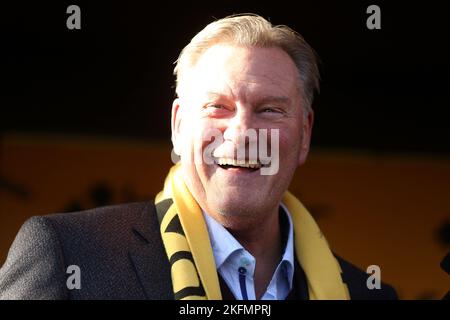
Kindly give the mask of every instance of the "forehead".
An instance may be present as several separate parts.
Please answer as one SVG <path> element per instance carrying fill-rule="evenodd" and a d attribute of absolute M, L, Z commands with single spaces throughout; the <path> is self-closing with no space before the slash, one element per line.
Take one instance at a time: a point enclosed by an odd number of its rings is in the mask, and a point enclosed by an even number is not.
<path fill-rule="evenodd" d="M 227 45 L 217 45 L 208 49 L 199 59 L 194 67 L 189 70 L 186 83 L 188 92 L 197 96 L 203 96 L 211 92 L 219 93 L 243 101 L 264 95 L 275 96 L 288 96 L 292 97 L 298 93 L 298 75 L 296 67 L 289 55 L 279 48 L 242 47 Z"/>

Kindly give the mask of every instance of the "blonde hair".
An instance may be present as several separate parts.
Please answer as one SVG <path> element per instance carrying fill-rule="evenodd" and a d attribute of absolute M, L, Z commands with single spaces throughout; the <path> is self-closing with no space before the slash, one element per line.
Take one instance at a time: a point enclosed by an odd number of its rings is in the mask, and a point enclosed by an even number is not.
<path fill-rule="evenodd" d="M 212 22 L 199 32 L 181 52 L 174 68 L 174 74 L 176 77 L 176 92 L 179 96 L 182 89 L 180 89 L 184 74 L 187 69 L 194 67 L 201 55 L 208 49 L 217 44 L 228 44 L 240 46 L 263 47 L 277 47 L 285 51 L 291 58 L 297 67 L 299 76 L 299 87 L 301 96 L 307 111 L 312 111 L 311 107 L 314 95 L 314 91 L 319 90 L 320 73 L 319 73 L 317 57 L 314 51 L 304 39 L 301 35 L 285 25 L 278 25 L 274 26 L 268 21 L 262 17 L 254 14 L 244 14 L 242 15 L 234 15 Z"/>

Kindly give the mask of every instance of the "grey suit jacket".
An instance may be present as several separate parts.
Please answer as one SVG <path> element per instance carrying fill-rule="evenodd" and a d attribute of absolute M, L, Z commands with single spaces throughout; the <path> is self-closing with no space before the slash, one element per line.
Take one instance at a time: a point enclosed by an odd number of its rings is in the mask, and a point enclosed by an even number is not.
<path fill-rule="evenodd" d="M 0 299 L 174 299 L 173 295 L 169 263 L 163 246 L 154 205 L 150 201 L 113 206 L 103 207 L 76 213 L 60 214 L 32 217 L 24 223 L 10 249 L 6 262 L 0 270 Z M 382 284 L 382 290 L 368 290 L 366 284 L 367 274 L 337 256 L 343 272 L 342 277 L 348 286 L 352 299 L 395 299 L 396 295 L 392 287 Z M 79 266 L 81 289 L 69 289 L 66 283 L 72 273 L 67 273 L 67 268 L 72 265 Z"/>
<path fill-rule="evenodd" d="M 173 299 L 172 287 L 170 277 L 170 266 L 158 231 L 159 227 L 154 206 L 149 202 L 143 202 L 95 209 L 77 213 L 59 214 L 32 217 L 24 223 L 10 249 L 6 262 L 0 270 L 0 299 Z M 80 269 L 81 289 L 68 289 L 66 282 L 71 273 L 65 273 L 69 265 L 77 265 Z"/>

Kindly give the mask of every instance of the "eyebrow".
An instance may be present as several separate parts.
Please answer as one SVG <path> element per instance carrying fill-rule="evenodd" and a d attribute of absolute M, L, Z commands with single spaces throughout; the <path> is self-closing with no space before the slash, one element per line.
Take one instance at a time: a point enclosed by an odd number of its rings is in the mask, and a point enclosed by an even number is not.
<path fill-rule="evenodd" d="M 227 96 L 223 94 L 215 92 L 209 91 L 205 93 L 208 97 L 219 98 L 217 97 L 222 98 L 226 98 Z"/>
<path fill-rule="evenodd" d="M 283 96 L 278 96 L 268 95 L 270 96 L 265 96 L 255 99 L 256 103 L 254 104 L 259 105 L 261 105 L 271 103 L 275 103 L 279 104 L 290 105 L 292 101 L 289 97 Z M 207 96 L 217 98 L 217 97 L 222 98 L 228 98 L 228 96 L 227 95 L 215 92 L 207 92 Z"/>
<path fill-rule="evenodd" d="M 290 105 L 291 103 L 291 99 L 285 96 L 265 96 L 260 99 L 257 99 L 257 105 L 261 105 L 271 103 L 275 103 L 279 104 Z"/>

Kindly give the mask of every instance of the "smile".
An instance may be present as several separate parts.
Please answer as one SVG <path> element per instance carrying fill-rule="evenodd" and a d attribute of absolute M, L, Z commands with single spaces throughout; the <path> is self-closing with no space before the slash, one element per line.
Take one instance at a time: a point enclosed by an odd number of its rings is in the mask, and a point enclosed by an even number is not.
<path fill-rule="evenodd" d="M 261 168 L 261 167 L 265 167 L 267 166 L 261 163 L 257 160 L 244 160 L 246 159 L 239 160 L 232 158 L 216 158 L 215 157 L 214 162 L 223 169 L 240 168 L 248 169 L 253 170 L 257 170 Z"/>

